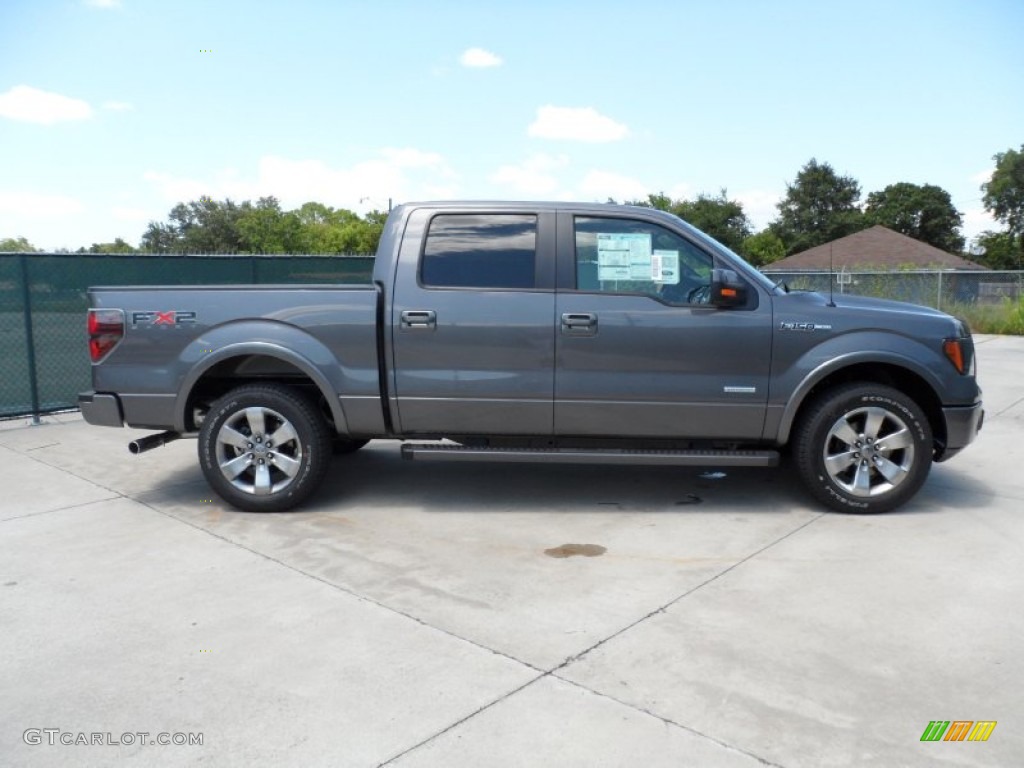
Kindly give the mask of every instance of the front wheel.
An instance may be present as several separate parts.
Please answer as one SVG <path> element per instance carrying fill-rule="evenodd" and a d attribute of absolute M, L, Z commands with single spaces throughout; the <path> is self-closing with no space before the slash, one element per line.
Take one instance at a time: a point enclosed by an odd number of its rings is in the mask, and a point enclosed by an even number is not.
<path fill-rule="evenodd" d="M 812 403 L 795 431 L 795 461 L 802 480 L 808 489 L 819 501 L 839 511 L 859 513 L 878 513 L 891 510 L 909 500 L 919 489 L 927 477 L 932 461 L 933 436 L 926 415 L 916 403 L 899 390 L 882 385 L 860 383 L 847 385 L 824 393 Z"/>
<path fill-rule="evenodd" d="M 279 384 L 253 384 L 239 387 L 219 399 L 210 409 L 200 431 L 198 448 L 201 467 L 208 482 L 219 495 L 234 506 L 247 511 L 262 512 L 284 511 L 301 503 L 315 490 L 323 478 L 329 465 L 331 449 L 331 435 L 316 406 L 299 391 Z"/>

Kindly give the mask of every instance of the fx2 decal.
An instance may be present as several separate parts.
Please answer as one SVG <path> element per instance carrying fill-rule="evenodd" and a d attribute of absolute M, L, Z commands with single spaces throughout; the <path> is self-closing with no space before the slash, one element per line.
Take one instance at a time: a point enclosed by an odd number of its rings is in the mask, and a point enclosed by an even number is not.
<path fill-rule="evenodd" d="M 196 323 L 197 313 L 193 311 L 135 311 L 131 312 L 131 327 L 158 326 L 176 327 L 184 325 L 191 325 Z"/>

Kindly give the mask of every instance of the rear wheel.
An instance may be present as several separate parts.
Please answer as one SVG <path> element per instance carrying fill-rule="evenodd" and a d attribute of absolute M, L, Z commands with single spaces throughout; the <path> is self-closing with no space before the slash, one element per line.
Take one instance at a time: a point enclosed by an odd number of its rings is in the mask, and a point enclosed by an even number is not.
<path fill-rule="evenodd" d="M 278 384 L 255 384 L 239 387 L 221 398 L 211 407 L 201 427 L 198 447 L 201 466 L 207 480 L 216 492 L 232 505 L 247 511 L 281 511 L 294 507 L 306 499 L 321 482 L 329 465 L 331 446 L 331 435 L 315 404 L 297 390 Z"/>
<path fill-rule="evenodd" d="M 843 386 L 823 394 L 810 407 L 795 431 L 795 459 L 802 481 L 816 498 L 835 510 L 859 513 L 876 513 L 888 511 L 904 503 L 918 491 L 926 478 L 932 462 L 933 437 L 927 417 L 916 403 L 900 391 L 883 385 L 862 383 Z"/>

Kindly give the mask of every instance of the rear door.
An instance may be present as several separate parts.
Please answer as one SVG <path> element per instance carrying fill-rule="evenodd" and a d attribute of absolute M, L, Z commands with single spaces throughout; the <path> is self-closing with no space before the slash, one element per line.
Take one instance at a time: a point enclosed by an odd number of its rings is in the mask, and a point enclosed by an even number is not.
<path fill-rule="evenodd" d="M 396 275 L 391 321 L 395 404 L 401 432 L 408 434 L 466 435 L 551 435 L 553 423 L 554 351 L 554 213 L 527 209 L 492 211 L 480 210 L 422 209 L 412 213 L 406 229 Z"/>
<path fill-rule="evenodd" d="M 745 308 L 718 309 L 708 304 L 711 268 L 722 265 L 702 244 L 654 221 L 620 216 L 588 216 L 559 214 L 559 235 L 555 407 L 555 434 L 620 437 L 755 439 L 761 436 L 766 407 L 771 349 L 771 303 L 754 285 L 747 286 L 752 299 Z"/>

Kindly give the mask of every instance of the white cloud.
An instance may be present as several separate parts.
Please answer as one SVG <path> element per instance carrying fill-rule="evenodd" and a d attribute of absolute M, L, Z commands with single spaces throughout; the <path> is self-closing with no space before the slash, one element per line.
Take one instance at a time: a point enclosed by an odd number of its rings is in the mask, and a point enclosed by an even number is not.
<path fill-rule="evenodd" d="M 1000 226 L 987 210 L 980 206 L 966 209 L 963 213 L 963 225 L 962 229 L 963 233 L 968 239 L 972 239 L 984 231 L 989 230 L 1000 230 Z"/>
<path fill-rule="evenodd" d="M 84 4 L 87 6 L 100 9 L 112 9 L 120 7 L 122 1 L 118 0 L 84 0 Z"/>
<path fill-rule="evenodd" d="M 168 202 L 192 201 L 206 194 L 219 200 L 227 196 L 238 201 L 272 195 L 279 199 L 284 208 L 293 208 L 311 200 L 364 213 L 373 209 L 386 209 L 389 199 L 395 202 L 436 197 L 453 197 L 457 195 L 456 175 L 441 155 L 410 148 L 387 148 L 379 151 L 378 156 L 346 168 L 333 167 L 319 160 L 297 160 L 271 155 L 259 159 L 254 178 L 246 179 L 233 169 L 224 169 L 207 180 L 179 177 L 151 170 L 144 173 L 144 179 L 153 183 Z"/>
<path fill-rule="evenodd" d="M 579 184 L 579 190 L 585 197 L 602 202 L 608 198 L 612 198 L 620 202 L 628 200 L 645 199 L 649 192 L 649 188 L 641 182 L 632 178 L 608 172 L 596 170 L 591 170 Z"/>
<path fill-rule="evenodd" d="M 986 183 L 990 180 L 996 168 L 992 167 L 978 172 L 970 176 L 970 181 L 980 186 L 981 184 Z"/>
<path fill-rule="evenodd" d="M 503 61 L 500 57 L 491 52 L 481 48 L 475 47 L 468 49 L 461 54 L 459 61 L 463 66 L 471 68 L 487 68 L 502 66 Z"/>
<path fill-rule="evenodd" d="M 21 121 L 48 125 L 64 121 L 84 120 L 90 118 L 93 113 L 92 108 L 84 101 L 18 84 L 0 95 L 0 116 Z"/>
<path fill-rule="evenodd" d="M 13 214 L 23 218 L 42 219 L 54 219 L 58 217 L 72 215 L 84 211 L 85 207 L 79 200 L 70 197 L 58 195 L 48 195 L 20 192 L 0 192 L 0 213 Z"/>
<path fill-rule="evenodd" d="M 553 194 L 559 189 L 560 181 L 552 172 L 567 165 L 569 161 L 565 155 L 551 156 L 544 154 L 535 154 L 519 165 L 503 165 L 489 178 L 492 183 L 510 187 L 518 194 L 529 196 L 548 196 Z"/>
<path fill-rule="evenodd" d="M 429 168 L 436 169 L 445 174 L 451 173 L 441 155 L 437 153 L 424 152 L 413 148 L 385 148 L 379 151 L 383 157 L 399 168 Z"/>
<path fill-rule="evenodd" d="M 151 220 L 160 218 L 161 217 L 143 209 L 121 206 L 115 206 L 111 208 L 111 213 L 115 219 L 120 221 L 135 222 L 145 222 Z"/>
<path fill-rule="evenodd" d="M 680 182 L 671 186 L 668 190 L 663 192 L 665 194 L 673 200 L 683 200 L 690 199 L 695 196 L 695 188 L 691 184 L 684 182 Z"/>
<path fill-rule="evenodd" d="M 103 108 L 107 110 L 120 112 L 133 110 L 134 108 L 132 104 L 126 102 L 114 101 L 105 101 L 102 105 Z"/>
<path fill-rule="evenodd" d="M 781 193 L 760 189 L 751 189 L 739 193 L 733 197 L 742 204 L 744 212 L 751 222 L 754 231 L 760 231 L 771 221 L 777 217 L 778 213 L 777 204 L 781 198 Z"/>
<path fill-rule="evenodd" d="M 629 133 L 627 126 L 617 122 L 611 118 L 601 114 L 591 107 L 573 108 L 547 105 L 538 108 L 536 120 L 528 127 L 528 136 L 540 138 L 569 140 L 596 143 L 612 142 L 625 138 Z"/>
<path fill-rule="evenodd" d="M 157 187 L 164 198 L 169 201 L 180 202 L 196 199 L 209 193 L 209 185 L 198 180 L 174 177 L 170 175 L 147 170 L 143 175 L 143 179 L 152 183 Z"/>

